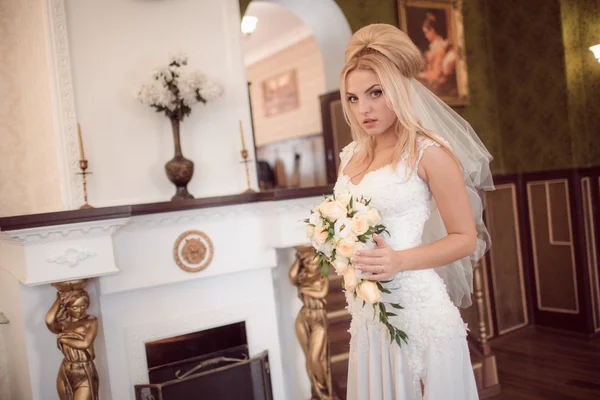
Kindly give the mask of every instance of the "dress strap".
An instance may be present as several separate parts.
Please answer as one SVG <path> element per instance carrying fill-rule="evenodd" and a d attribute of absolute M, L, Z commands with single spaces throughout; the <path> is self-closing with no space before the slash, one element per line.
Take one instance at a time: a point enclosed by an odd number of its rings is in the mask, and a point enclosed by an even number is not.
<path fill-rule="evenodd" d="M 426 149 L 430 147 L 442 147 L 439 143 L 426 136 L 420 134 L 417 138 L 417 142 L 418 154 L 417 161 L 415 166 L 415 170 L 417 169 Z M 436 135 L 437 140 L 445 145 L 450 149 L 450 145 L 445 139 L 440 136 Z"/>
<path fill-rule="evenodd" d="M 339 172 L 341 173 L 345 168 L 352 157 L 357 151 L 357 142 L 353 141 L 347 145 L 341 150 L 339 155 L 340 159 L 340 163 Z"/>

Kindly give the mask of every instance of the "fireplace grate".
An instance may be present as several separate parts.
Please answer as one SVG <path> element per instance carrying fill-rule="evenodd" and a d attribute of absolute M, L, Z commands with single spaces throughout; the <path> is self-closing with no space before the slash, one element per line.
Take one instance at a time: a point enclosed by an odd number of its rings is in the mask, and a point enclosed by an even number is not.
<path fill-rule="evenodd" d="M 136 400 L 262 400 L 272 400 L 272 394 L 268 355 L 266 351 L 250 359 L 246 345 L 203 356 L 164 365 L 150 370 L 151 383 L 135 385 Z"/>

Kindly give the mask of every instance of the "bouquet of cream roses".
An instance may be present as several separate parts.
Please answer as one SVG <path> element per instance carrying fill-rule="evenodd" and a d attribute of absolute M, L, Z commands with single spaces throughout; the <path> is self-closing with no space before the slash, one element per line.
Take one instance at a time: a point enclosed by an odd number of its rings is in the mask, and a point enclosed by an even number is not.
<path fill-rule="evenodd" d="M 375 310 L 379 309 L 379 319 L 388 329 L 392 339 L 401 347 L 401 340 L 407 342 L 407 335 L 403 332 L 389 323 L 388 317 L 397 315 L 387 311 L 385 305 L 380 301 L 383 293 L 392 293 L 382 285 L 390 281 L 374 281 L 363 279 L 363 275 L 353 265 L 352 258 L 357 250 L 376 248 L 376 244 L 372 234 L 389 233 L 384 225 L 379 224 L 380 216 L 376 208 L 370 207 L 370 201 L 363 198 L 355 198 L 350 193 L 331 197 L 325 196 L 325 200 L 311 212 L 310 218 L 305 219 L 307 237 L 317 251 L 322 277 L 327 275 L 329 265 L 333 266 L 337 274 L 342 276 L 344 289 L 363 300 L 363 306 L 367 303 L 371 304 Z M 404 308 L 398 304 L 390 303 L 391 307 L 398 309 Z"/>

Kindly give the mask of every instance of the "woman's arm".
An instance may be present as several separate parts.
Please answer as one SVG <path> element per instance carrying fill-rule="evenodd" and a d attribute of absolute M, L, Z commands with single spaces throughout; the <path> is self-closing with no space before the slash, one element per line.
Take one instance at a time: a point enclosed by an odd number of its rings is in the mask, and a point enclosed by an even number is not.
<path fill-rule="evenodd" d="M 381 237 L 376 237 L 379 248 L 374 250 L 362 250 L 354 258 L 354 262 L 359 265 L 358 269 L 375 273 L 367 279 L 384 280 L 399 272 L 409 270 L 417 270 L 440 267 L 470 255 L 475 251 L 477 238 L 476 230 L 466 189 L 461 172 L 454 158 L 442 148 L 431 147 L 425 151 L 419 165 L 418 173 L 421 178 L 428 183 L 433 196 L 436 202 L 447 231 L 447 236 L 435 242 L 415 248 L 401 251 L 393 251 Z"/>
<path fill-rule="evenodd" d="M 453 157 L 446 151 L 440 148 L 432 146 L 425 151 L 419 166 L 418 174 L 429 186 L 449 235 L 433 243 L 416 248 L 398 252 L 400 261 L 403 266 L 402 270 L 412 270 L 430 268 L 442 266 L 471 255 L 475 250 L 477 242 L 477 233 L 467 192 L 459 166 Z"/>

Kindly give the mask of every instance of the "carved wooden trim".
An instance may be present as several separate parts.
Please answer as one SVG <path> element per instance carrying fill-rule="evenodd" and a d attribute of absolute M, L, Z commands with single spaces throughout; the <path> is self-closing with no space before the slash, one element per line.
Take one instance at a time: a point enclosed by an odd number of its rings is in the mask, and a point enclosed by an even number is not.
<path fill-rule="evenodd" d="M 590 286 L 590 291 L 593 319 L 593 325 L 595 333 L 600 331 L 600 284 L 598 270 L 598 258 L 597 254 L 595 230 L 596 229 L 593 216 L 591 180 L 589 177 L 581 178 L 581 187 L 583 200 L 584 222 L 587 261 L 588 267 Z"/>
<path fill-rule="evenodd" d="M 55 125 L 61 157 L 62 187 L 63 201 L 68 209 L 76 209 L 84 202 L 81 177 L 77 175 L 79 171 L 79 158 L 74 94 L 69 47 L 67 21 L 64 0 L 49 0 L 46 4 L 46 13 L 49 57 L 53 74 L 51 81 L 51 90 L 52 100 L 55 105 L 54 114 Z"/>
<path fill-rule="evenodd" d="M 569 197 L 569 187 L 567 179 L 553 179 L 555 180 L 533 181 L 527 183 L 527 190 L 533 253 L 533 264 L 535 275 L 536 284 L 537 304 L 539 310 L 570 314 L 579 314 L 579 295 L 577 281 L 575 254 L 574 246 L 572 242 L 553 242 L 551 214 L 551 206 L 548 202 L 549 195 L 549 185 L 553 183 L 564 183 L 565 189 L 565 194 L 567 197 L 567 207 L 568 229 L 572 231 L 572 225 L 570 212 L 571 208 Z M 540 282 L 540 273 L 537 252 L 535 226 L 531 188 L 536 185 L 539 186 L 543 184 L 546 198 L 546 211 L 550 233 L 550 244 L 565 246 L 570 247 L 572 276 L 573 276 L 573 284 L 575 305 L 575 309 L 570 309 L 544 306 L 542 300 Z M 571 231 L 568 236 L 571 237 Z"/>

